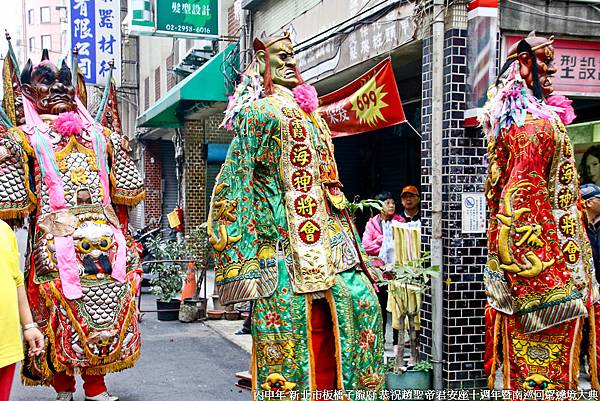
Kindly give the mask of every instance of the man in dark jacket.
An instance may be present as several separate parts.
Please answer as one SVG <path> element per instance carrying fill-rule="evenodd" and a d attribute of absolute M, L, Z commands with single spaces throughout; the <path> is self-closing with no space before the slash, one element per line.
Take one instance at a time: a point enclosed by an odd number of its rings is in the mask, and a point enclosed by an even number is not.
<path fill-rule="evenodd" d="M 596 277 L 600 283 L 600 187 L 594 184 L 586 184 L 581 186 L 581 193 L 587 218 L 586 221 L 586 229 L 592 250 Z"/>

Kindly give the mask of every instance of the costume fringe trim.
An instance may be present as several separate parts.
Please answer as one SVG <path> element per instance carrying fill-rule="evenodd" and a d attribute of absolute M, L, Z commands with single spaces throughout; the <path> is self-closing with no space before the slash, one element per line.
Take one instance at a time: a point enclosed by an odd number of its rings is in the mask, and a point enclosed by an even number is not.
<path fill-rule="evenodd" d="M 257 401 L 256 396 L 258 393 L 258 387 L 257 383 L 258 371 L 256 353 L 256 341 L 253 333 L 252 336 L 252 344 L 251 363 L 251 367 L 252 397 L 252 401 Z"/>
<path fill-rule="evenodd" d="M 135 196 L 131 196 L 117 195 L 113 189 L 111 196 L 111 199 L 113 203 L 132 207 L 138 204 L 144 199 L 147 191 L 143 190 Z"/>
<path fill-rule="evenodd" d="M 91 364 L 113 363 L 120 355 L 122 343 L 125 336 L 120 335 L 119 341 L 113 354 L 105 357 L 97 357 L 91 352 L 87 343 L 82 341 L 82 345 L 86 356 Z M 50 283 L 50 286 L 54 295 L 64 307 L 71 322 L 77 322 L 70 308 L 63 299 L 62 295 L 55 286 L 54 283 Z M 123 329 L 130 326 L 132 317 L 135 313 L 131 313 L 135 310 L 134 298 L 129 303 L 129 309 L 128 314 L 125 319 L 122 328 Z M 73 325 L 81 340 L 87 337 L 79 325 Z"/>
<path fill-rule="evenodd" d="M 33 154 L 33 150 L 27 141 L 22 131 L 12 127 L 9 131 L 12 136 L 14 141 L 18 143 L 22 150 L 21 154 L 23 165 L 23 172 L 24 174 L 23 181 L 29 202 L 30 203 L 19 208 L 13 208 L 2 210 L 0 210 L 0 219 L 4 220 L 17 219 L 28 217 L 36 208 L 37 202 L 37 198 L 31 189 L 29 178 L 30 171 L 29 170 L 29 155 Z"/>
<path fill-rule="evenodd" d="M 81 371 L 86 373 L 90 375 L 104 375 L 108 373 L 115 373 L 133 367 L 141 355 L 141 351 L 139 348 L 134 354 L 124 360 L 111 363 L 107 365 L 100 367 L 80 368 Z"/>
<path fill-rule="evenodd" d="M 22 369 L 21 374 L 21 380 L 23 384 L 28 386 L 43 385 L 50 385 L 53 376 L 55 372 L 65 372 L 69 375 L 74 376 L 76 369 L 86 372 L 92 375 L 102 375 L 108 373 L 120 371 L 134 366 L 141 354 L 139 347 L 134 353 L 123 360 L 119 360 L 121 353 L 122 344 L 125 336 L 120 334 L 119 342 L 114 353 L 106 357 L 97 357 L 92 354 L 86 342 L 82 341 L 82 345 L 84 349 L 84 354 L 91 365 L 101 365 L 99 366 L 77 367 L 66 365 L 59 361 L 55 346 L 56 338 L 50 322 L 44 331 L 48 341 L 46 348 L 54 368 L 54 372 L 48 367 L 48 361 L 44 358 L 38 366 L 32 359 L 28 359 L 28 370 L 43 377 L 39 380 L 32 379 L 24 376 Z M 56 300 L 57 298 L 67 312 L 67 315 L 71 322 L 77 322 L 70 308 L 65 302 L 60 292 L 53 283 L 49 283 L 50 290 Z M 133 296 L 129 304 L 129 310 L 121 328 L 124 330 L 131 326 L 132 319 L 136 318 L 136 312 L 135 299 Z M 45 286 L 39 285 L 40 295 L 43 299 L 47 308 L 52 309 L 56 307 L 51 300 Z M 87 338 L 78 324 L 74 324 L 73 327 L 81 339 Z"/>
<path fill-rule="evenodd" d="M 20 208 L 0 210 L 0 220 L 7 220 L 24 218 L 30 215 L 33 210 L 35 210 L 36 206 L 34 203 L 29 203 L 28 205 Z M 28 195 L 31 192 L 27 189 Z"/>
<path fill-rule="evenodd" d="M 136 364 L 141 355 L 141 350 L 138 349 L 134 354 L 122 361 L 115 362 L 99 367 L 77 368 L 81 372 L 90 375 L 105 375 L 109 373 L 116 373 L 132 367 Z M 48 368 L 44 375 L 44 379 L 40 380 L 35 380 L 24 376 L 21 371 L 21 381 L 24 386 L 51 386 L 51 381 L 54 374 Z M 66 372 L 67 375 L 71 376 L 75 376 L 75 369 L 71 367 L 65 367 L 65 369 L 58 370 L 54 373 L 61 372 Z"/>

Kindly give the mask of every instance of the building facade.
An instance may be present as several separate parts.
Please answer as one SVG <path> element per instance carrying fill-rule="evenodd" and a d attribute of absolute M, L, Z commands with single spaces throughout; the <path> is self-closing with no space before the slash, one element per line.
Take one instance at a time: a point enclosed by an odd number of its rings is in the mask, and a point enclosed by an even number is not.
<path fill-rule="evenodd" d="M 39 62 L 43 49 L 48 49 L 50 57 L 54 62 L 68 54 L 69 49 L 62 48 L 67 41 L 67 13 L 68 1 L 64 0 L 22 0 L 22 22 L 21 41 L 23 48 L 21 52 L 22 57 L 21 64 L 23 64 L 29 59 L 35 62 Z"/>
<path fill-rule="evenodd" d="M 190 37 L 166 37 L 152 36 L 145 32 L 139 33 L 139 107 L 136 138 L 140 151 L 146 186 L 151 189 L 143 205 L 141 225 L 159 225 L 168 232 L 169 227 L 166 215 L 178 207 L 184 209 L 184 225 L 191 230 L 206 221 L 207 193 L 210 194 L 207 184 L 213 182 L 216 175 L 214 163 L 208 160 L 209 144 L 228 144 L 232 136 L 218 128 L 227 99 L 224 88 L 215 88 L 219 94 L 204 97 L 202 82 L 214 80 L 223 84 L 223 76 L 220 65 L 211 59 L 223 52 L 235 38 L 239 24 L 233 0 L 220 1 L 221 7 L 220 16 L 222 32 L 228 32 L 221 41 L 215 41 Z M 154 4 L 148 3 L 148 18 L 153 19 Z M 129 15 L 136 13 L 130 6 Z M 212 73 L 208 74 L 202 69 L 210 69 Z"/>

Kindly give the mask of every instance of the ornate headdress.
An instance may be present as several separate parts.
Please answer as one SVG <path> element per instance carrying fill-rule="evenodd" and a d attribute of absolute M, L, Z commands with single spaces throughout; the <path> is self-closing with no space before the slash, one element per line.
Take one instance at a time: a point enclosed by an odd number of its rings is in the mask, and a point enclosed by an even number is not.
<path fill-rule="evenodd" d="M 21 72 L 12 46 L 10 33 L 6 32 L 5 36 L 8 42 L 8 53 L 4 60 L 3 67 L 4 96 L 2 102 L 2 106 L 3 112 L 0 112 L 0 118 L 5 119 L 2 124 L 12 126 L 18 126 L 23 124 L 25 116 L 23 108 L 22 93 L 22 85 L 30 80 L 32 74 L 35 69 L 44 65 L 50 63 L 48 49 L 43 49 L 40 63 L 34 66 L 30 59 L 28 61 Z M 87 105 L 87 95 L 84 78 L 77 65 L 76 51 L 74 51 L 73 63 L 70 69 L 63 59 L 60 70 L 62 74 L 67 74 L 71 75 L 71 71 L 78 71 L 72 79 L 73 83 L 77 90 L 77 95 L 83 104 Z"/>
<path fill-rule="evenodd" d="M 531 69 L 533 76 L 533 93 L 536 98 L 543 99 L 543 92 L 539 81 L 537 59 L 535 53 L 537 50 L 551 46 L 554 42 L 554 37 L 552 36 L 548 39 L 536 36 L 535 31 L 531 31 L 527 37 L 512 45 L 508 52 L 507 60 L 499 72 L 496 84 L 497 87 L 502 76 L 517 59 L 518 59 L 519 55 L 526 53 L 530 56 L 532 63 Z"/>
<path fill-rule="evenodd" d="M 545 103 L 538 75 L 537 61 L 535 51 L 553 44 L 554 37 L 547 39 L 536 36 L 533 30 L 529 35 L 512 46 L 509 50 L 507 59 L 500 71 L 495 85 L 488 90 L 488 100 L 484 107 L 484 112 L 480 121 L 485 132 L 492 137 L 497 137 L 502 129 L 506 129 L 513 124 L 523 126 L 528 112 L 536 117 L 549 118 L 554 118 L 553 111 L 558 111 L 555 107 L 550 107 Z M 522 53 L 528 53 L 532 61 L 533 87 L 533 94 L 529 91 L 519 71 L 519 64 L 515 62 Z"/>
<path fill-rule="evenodd" d="M 246 68 L 242 74 L 240 83 L 236 88 L 234 94 L 229 97 L 229 102 L 225 113 L 225 117 L 221 125 L 225 128 L 231 130 L 236 117 L 245 105 L 253 101 L 272 94 L 274 90 L 269 66 L 267 65 L 263 74 L 261 75 L 258 61 L 255 54 L 259 51 L 264 51 L 266 61 L 269 57 L 269 47 L 282 40 L 291 40 L 289 32 L 285 32 L 281 34 L 269 37 L 255 38 L 253 42 L 254 57 L 252 61 Z"/>

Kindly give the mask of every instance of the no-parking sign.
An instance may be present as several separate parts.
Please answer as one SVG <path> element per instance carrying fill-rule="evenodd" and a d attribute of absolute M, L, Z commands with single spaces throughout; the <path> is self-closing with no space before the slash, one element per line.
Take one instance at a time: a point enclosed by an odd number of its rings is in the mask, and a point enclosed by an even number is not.
<path fill-rule="evenodd" d="M 462 193 L 462 233 L 485 233 L 487 228 L 486 217 L 486 203 L 485 194 L 481 193 Z"/>

